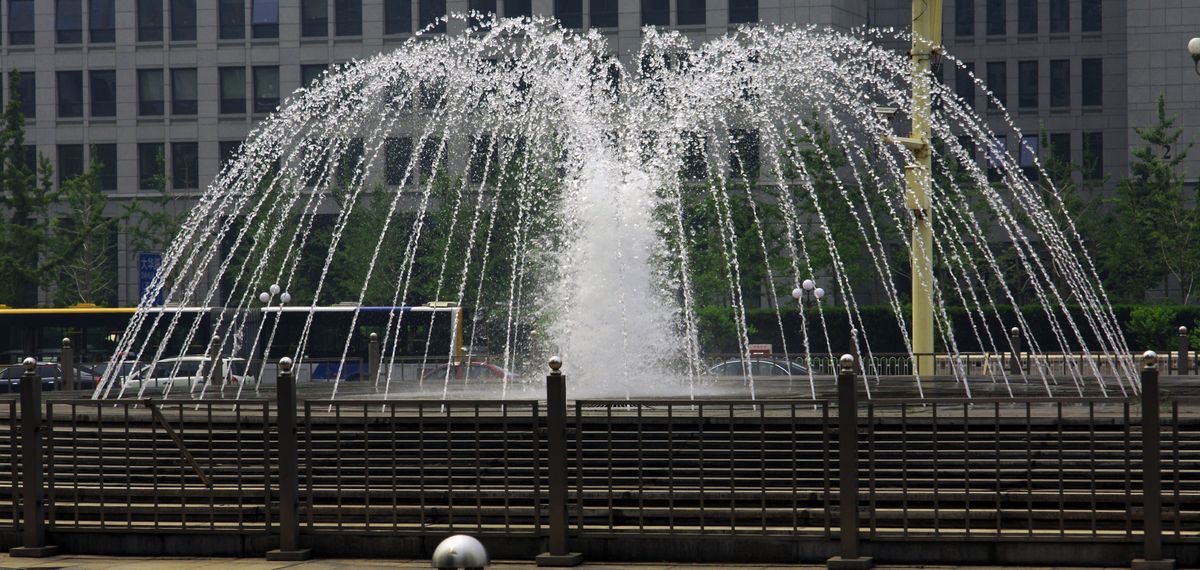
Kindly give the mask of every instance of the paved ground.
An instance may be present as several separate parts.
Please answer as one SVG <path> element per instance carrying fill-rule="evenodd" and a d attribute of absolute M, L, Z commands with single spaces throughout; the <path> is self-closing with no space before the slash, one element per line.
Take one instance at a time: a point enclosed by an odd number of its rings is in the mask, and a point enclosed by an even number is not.
<path fill-rule="evenodd" d="M 425 560 L 327 559 L 302 562 L 269 562 L 260 558 L 190 558 L 168 557 L 115 557 L 72 555 L 40 559 L 15 559 L 0 553 L 0 569 L 109 570 L 121 569 L 148 570 L 221 570 L 228 568 L 240 570 L 262 570 L 291 569 L 310 570 L 377 569 L 388 568 L 399 569 L 429 569 L 431 564 Z M 825 567 L 813 565 L 794 565 L 662 564 L 613 564 L 593 563 L 578 567 L 585 570 L 677 570 L 684 569 L 725 570 L 817 570 Z M 882 566 L 878 569 L 916 570 L 995 570 L 995 567 L 909 566 Z M 534 570 L 536 565 L 526 562 L 498 562 L 489 567 L 498 570 Z M 1049 567 L 1021 567 L 1020 570 L 1053 570 Z M 1069 570 L 1117 570 L 1072 568 Z"/>

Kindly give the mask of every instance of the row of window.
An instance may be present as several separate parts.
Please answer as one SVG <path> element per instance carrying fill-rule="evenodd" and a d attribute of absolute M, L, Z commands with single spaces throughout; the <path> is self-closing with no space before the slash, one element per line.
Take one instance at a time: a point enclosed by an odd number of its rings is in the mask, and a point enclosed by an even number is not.
<path fill-rule="evenodd" d="M 109 44 L 115 42 L 115 0 L 55 0 L 55 43 L 66 45 L 83 44 L 85 30 L 89 44 Z M 171 41 L 196 41 L 196 0 L 136 0 L 136 36 L 138 42 L 162 42 L 167 30 Z M 219 39 L 277 38 L 279 34 L 279 0 L 218 0 Z M 308 38 L 335 36 L 362 36 L 362 0 L 300 0 L 300 36 Z M 418 28 L 425 28 L 446 13 L 446 0 L 384 0 L 384 34 L 405 34 L 413 32 L 413 2 L 417 3 Z M 33 45 L 35 40 L 35 21 L 34 0 L 8 0 L 8 36 L 10 46 Z M 588 0 L 589 27 L 618 27 L 618 0 Z M 676 0 L 675 24 L 682 26 L 706 24 L 707 0 Z M 670 0 L 641 0 L 641 25 L 671 26 Z M 554 0 L 554 15 L 568 28 L 584 28 L 584 0 Z M 729 24 L 758 22 L 758 0 L 728 0 Z M 532 0 L 504 0 L 503 16 L 520 17 L 532 15 Z M 482 13 L 499 13 L 497 0 L 468 0 L 468 9 Z M 435 32 L 445 32 L 445 22 L 439 22 L 431 28 Z"/>
<path fill-rule="evenodd" d="M 1039 11 L 1042 6 L 1048 7 L 1049 34 L 1066 34 L 1071 32 L 1071 0 L 1022 0 L 1016 0 L 1017 16 L 1017 33 L 1023 35 L 1035 35 L 1039 33 Z M 985 20 L 986 36 L 1002 36 L 1008 34 L 1008 6 L 1011 0 L 985 0 Z M 971 37 L 976 35 L 976 0 L 955 0 L 955 35 L 959 37 Z M 1076 0 L 1079 4 L 1080 31 L 1084 33 L 1100 33 L 1103 27 L 1103 13 L 1102 0 Z"/>
<path fill-rule="evenodd" d="M 1041 64 L 1038 60 L 1017 61 L 1017 109 L 1038 109 L 1041 103 Z M 1099 58 L 1083 58 L 1079 60 L 1080 74 L 1080 104 L 1085 107 L 1098 107 L 1103 105 L 1103 60 Z M 1055 59 L 1049 61 L 1049 107 L 1054 108 L 1066 108 L 1072 106 L 1072 59 Z M 1008 108 L 1008 88 L 1009 62 L 1005 61 L 986 62 L 984 81 L 1000 104 Z M 965 68 L 957 68 L 955 80 L 955 92 L 972 108 L 976 107 L 976 88 L 972 75 L 976 71 L 974 63 L 964 63 Z M 997 103 L 989 98 L 986 105 L 990 109 L 997 109 Z"/>
<path fill-rule="evenodd" d="M 1087 180 L 1101 180 L 1104 175 L 1104 133 L 1100 131 L 1084 131 L 1082 135 L 1082 161 L 1078 163 L 1083 177 Z M 1018 165 L 1029 178 L 1036 179 L 1037 175 L 1034 158 L 1041 156 L 1041 141 L 1039 135 L 1023 135 L 1018 153 Z M 1000 162 L 998 158 L 1008 152 L 1008 135 L 997 135 L 992 142 L 992 147 L 987 154 L 987 175 L 990 180 L 997 181 L 1002 177 L 998 168 Z M 1051 148 L 1047 150 L 1057 159 L 1065 163 L 1072 163 L 1072 133 L 1049 133 L 1048 138 Z M 962 137 L 959 142 L 971 157 L 975 158 L 974 141 L 968 137 Z"/>

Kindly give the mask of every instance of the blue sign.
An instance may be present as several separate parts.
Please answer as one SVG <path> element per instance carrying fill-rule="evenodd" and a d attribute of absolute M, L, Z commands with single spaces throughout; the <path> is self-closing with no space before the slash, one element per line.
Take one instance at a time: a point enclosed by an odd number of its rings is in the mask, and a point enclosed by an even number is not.
<path fill-rule="evenodd" d="M 139 293 L 139 298 L 144 298 L 145 294 L 151 287 L 154 279 L 158 271 L 162 264 L 162 254 L 158 252 L 139 252 L 138 257 Z M 163 305 L 163 295 L 161 287 L 152 305 Z"/>

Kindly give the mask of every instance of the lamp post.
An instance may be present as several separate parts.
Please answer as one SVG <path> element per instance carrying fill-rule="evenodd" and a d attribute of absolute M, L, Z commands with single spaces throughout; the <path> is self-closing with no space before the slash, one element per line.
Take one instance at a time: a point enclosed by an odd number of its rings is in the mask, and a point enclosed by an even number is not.
<path fill-rule="evenodd" d="M 1187 49 L 1194 62 L 1196 73 L 1200 76 L 1200 36 L 1192 39 L 1188 42 Z"/>
<path fill-rule="evenodd" d="M 802 282 L 802 286 L 792 291 L 792 297 L 803 307 L 812 306 L 820 303 L 826 293 L 824 289 L 816 286 L 815 282 L 811 279 L 807 279 Z"/>

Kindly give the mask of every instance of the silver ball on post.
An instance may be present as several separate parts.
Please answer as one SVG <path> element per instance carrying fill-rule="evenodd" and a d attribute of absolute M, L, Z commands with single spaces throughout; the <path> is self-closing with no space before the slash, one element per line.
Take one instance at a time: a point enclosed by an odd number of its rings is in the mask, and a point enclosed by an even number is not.
<path fill-rule="evenodd" d="M 1147 350 L 1142 354 L 1143 368 L 1146 369 L 1152 369 L 1156 368 L 1158 356 L 1156 352 L 1151 350 Z"/>
<path fill-rule="evenodd" d="M 290 357 L 282 357 L 279 362 L 279 367 L 280 371 L 287 373 L 292 371 L 293 362 Z"/>
<path fill-rule="evenodd" d="M 37 361 L 32 357 L 26 357 L 22 362 L 24 369 L 24 371 L 28 373 L 33 372 L 36 368 Z"/>
<path fill-rule="evenodd" d="M 562 366 L 562 360 L 558 355 L 550 357 L 548 364 L 553 373 L 558 373 Z"/>
<path fill-rule="evenodd" d="M 843 354 L 839 359 L 840 369 L 844 372 L 850 372 L 854 370 L 855 360 L 854 356 L 850 354 Z"/>

